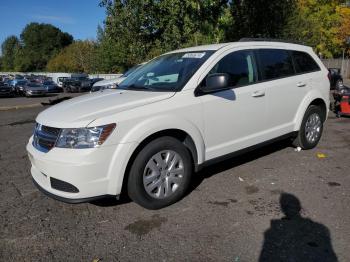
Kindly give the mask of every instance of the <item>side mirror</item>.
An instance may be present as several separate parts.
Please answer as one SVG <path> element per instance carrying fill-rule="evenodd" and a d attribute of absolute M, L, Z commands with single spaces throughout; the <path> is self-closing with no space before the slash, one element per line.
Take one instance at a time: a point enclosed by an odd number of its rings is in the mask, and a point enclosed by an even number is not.
<path fill-rule="evenodd" d="M 223 90 L 228 89 L 228 87 L 229 75 L 225 73 L 215 73 L 207 76 L 206 81 L 206 86 L 202 88 L 202 91 L 206 93 L 214 92 Z"/>

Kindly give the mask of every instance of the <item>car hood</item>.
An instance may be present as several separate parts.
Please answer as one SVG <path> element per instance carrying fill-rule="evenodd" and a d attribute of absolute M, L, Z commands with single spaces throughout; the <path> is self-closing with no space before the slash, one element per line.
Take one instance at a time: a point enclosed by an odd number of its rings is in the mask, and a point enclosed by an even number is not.
<path fill-rule="evenodd" d="M 121 90 L 103 90 L 105 91 L 80 96 L 60 103 L 51 107 L 39 114 L 36 120 L 41 124 L 53 127 L 63 128 L 82 127 L 86 126 L 93 121 L 99 118 L 145 105 L 170 98 L 176 93 L 172 92 L 159 92 L 143 91 Z"/>

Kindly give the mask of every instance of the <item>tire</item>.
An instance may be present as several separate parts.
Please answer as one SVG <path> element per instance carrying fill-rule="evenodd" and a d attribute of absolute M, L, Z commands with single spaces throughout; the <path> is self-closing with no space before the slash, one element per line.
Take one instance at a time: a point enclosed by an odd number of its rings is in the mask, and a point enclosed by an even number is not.
<path fill-rule="evenodd" d="M 323 124 L 324 120 L 322 111 L 319 106 L 311 105 L 306 111 L 302 121 L 300 129 L 296 138 L 293 143 L 295 147 L 300 147 L 304 150 L 312 149 L 317 145 L 322 135 L 323 129 Z M 311 129 L 310 133 L 307 131 Z"/>
<path fill-rule="evenodd" d="M 180 200 L 184 195 L 189 187 L 193 170 L 192 165 L 191 156 L 187 148 L 178 140 L 172 137 L 161 137 L 152 141 L 143 148 L 137 155 L 130 169 L 127 186 L 128 194 L 132 200 L 144 208 L 153 210 L 162 208 L 170 205 Z M 172 157 L 176 155 L 176 159 Z M 168 157 L 170 161 L 166 161 Z"/>

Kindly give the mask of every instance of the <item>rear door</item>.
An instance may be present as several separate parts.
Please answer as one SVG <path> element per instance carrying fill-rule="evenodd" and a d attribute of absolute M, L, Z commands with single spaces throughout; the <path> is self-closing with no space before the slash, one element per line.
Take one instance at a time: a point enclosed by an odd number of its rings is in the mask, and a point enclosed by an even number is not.
<path fill-rule="evenodd" d="M 293 129 L 294 118 L 299 106 L 311 85 L 311 78 L 307 75 L 297 74 L 293 62 L 292 51 L 281 49 L 260 49 L 256 51 L 259 63 L 259 69 L 262 82 L 266 82 L 266 93 L 268 98 L 267 105 L 267 121 L 269 137 L 272 138 L 291 132 Z"/>

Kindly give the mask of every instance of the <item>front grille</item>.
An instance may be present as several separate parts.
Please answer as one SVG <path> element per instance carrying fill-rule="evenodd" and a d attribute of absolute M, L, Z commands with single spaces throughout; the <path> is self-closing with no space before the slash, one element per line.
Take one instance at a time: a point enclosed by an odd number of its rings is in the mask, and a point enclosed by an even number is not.
<path fill-rule="evenodd" d="M 45 153 L 49 151 L 54 147 L 61 130 L 62 129 L 51 127 L 45 126 L 37 123 L 35 127 L 33 141 L 33 146 L 40 151 L 45 152 Z"/>
<path fill-rule="evenodd" d="M 72 193 L 77 193 L 79 192 L 78 188 L 77 188 L 71 184 L 61 180 L 51 177 L 50 176 L 51 187 L 57 190 Z"/>

